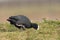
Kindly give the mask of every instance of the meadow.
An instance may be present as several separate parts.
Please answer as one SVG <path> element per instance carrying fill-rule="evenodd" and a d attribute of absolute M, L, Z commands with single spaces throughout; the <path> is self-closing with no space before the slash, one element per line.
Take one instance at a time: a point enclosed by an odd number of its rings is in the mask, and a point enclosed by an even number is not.
<path fill-rule="evenodd" d="M 37 24 L 39 24 L 40 28 L 39 30 L 32 29 L 34 28 L 24 30 L 16 28 L 15 26 L 8 24 L 10 23 L 6 23 L 2 24 L 1 22 L 0 27 L 0 40 L 60 40 L 60 21 L 58 20 L 48 20 L 44 18 L 43 19 L 41 22 L 36 21 Z"/>

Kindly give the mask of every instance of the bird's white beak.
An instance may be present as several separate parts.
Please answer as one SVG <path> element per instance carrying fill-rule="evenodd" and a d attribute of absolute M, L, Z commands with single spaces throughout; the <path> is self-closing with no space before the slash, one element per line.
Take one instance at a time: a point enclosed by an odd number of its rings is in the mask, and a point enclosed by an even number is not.
<path fill-rule="evenodd" d="M 39 24 L 37 29 L 38 31 L 39 29 Z"/>

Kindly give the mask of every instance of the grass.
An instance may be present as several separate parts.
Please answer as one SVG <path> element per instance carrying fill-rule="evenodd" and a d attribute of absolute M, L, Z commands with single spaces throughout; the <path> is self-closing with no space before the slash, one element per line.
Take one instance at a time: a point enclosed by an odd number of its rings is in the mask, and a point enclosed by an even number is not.
<path fill-rule="evenodd" d="M 1 24 L 0 22 L 0 40 L 60 40 L 60 21 L 58 20 L 48 20 L 44 18 L 43 19 L 41 22 L 35 22 L 40 25 L 40 29 L 38 30 L 32 29 L 34 28 L 24 30 L 20 29 L 17 28 L 12 25 L 8 24 L 10 23 Z"/>

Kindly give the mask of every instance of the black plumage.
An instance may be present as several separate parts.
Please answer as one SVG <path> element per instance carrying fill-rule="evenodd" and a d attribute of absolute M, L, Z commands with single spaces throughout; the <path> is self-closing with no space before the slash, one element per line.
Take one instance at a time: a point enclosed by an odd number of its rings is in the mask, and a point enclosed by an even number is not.
<path fill-rule="evenodd" d="M 31 28 L 38 29 L 38 24 L 34 23 L 31 23 L 31 22 L 26 16 L 22 15 L 18 15 L 16 16 L 12 16 L 7 19 L 8 22 L 9 20 L 10 24 L 14 25 L 18 28 L 23 28 L 23 29 L 27 28 Z"/>

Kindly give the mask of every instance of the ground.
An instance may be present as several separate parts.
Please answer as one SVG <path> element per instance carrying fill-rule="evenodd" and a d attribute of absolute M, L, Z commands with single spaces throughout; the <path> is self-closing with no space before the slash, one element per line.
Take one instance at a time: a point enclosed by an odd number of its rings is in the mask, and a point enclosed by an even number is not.
<path fill-rule="evenodd" d="M 51 20 L 46 20 L 44 18 L 42 22 L 35 22 L 40 25 L 40 29 L 38 30 L 32 29 L 34 28 L 24 30 L 16 28 L 15 26 L 8 24 L 10 23 L 0 24 L 1 25 L 0 28 L 0 40 L 60 40 L 60 21 L 56 20 L 55 21 Z"/>

